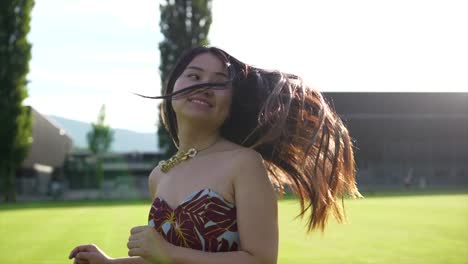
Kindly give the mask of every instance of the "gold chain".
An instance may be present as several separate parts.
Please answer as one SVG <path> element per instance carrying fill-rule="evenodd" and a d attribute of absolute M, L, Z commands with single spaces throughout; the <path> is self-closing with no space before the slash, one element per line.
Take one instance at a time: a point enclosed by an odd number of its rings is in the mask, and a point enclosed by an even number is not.
<path fill-rule="evenodd" d="M 187 159 L 195 157 L 198 152 L 195 148 L 192 148 L 185 152 L 178 152 L 168 160 L 164 160 L 160 161 L 158 165 L 160 168 L 162 172 L 166 173 L 175 166 L 182 162 L 183 161 L 187 160 Z"/>
<path fill-rule="evenodd" d="M 167 160 L 161 160 L 158 165 L 160 168 L 162 172 L 166 173 L 175 166 L 184 161 L 194 157 L 198 154 L 199 150 L 198 150 L 194 148 L 191 148 L 185 152 L 178 151 L 177 153 Z M 214 145 L 217 141 L 217 139 L 214 143 L 207 147 L 201 150 L 204 150 Z"/>

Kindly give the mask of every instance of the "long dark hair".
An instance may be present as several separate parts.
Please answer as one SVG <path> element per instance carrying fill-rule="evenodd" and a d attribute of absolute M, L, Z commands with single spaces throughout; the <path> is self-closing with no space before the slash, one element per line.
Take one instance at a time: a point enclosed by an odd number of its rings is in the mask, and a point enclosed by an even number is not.
<path fill-rule="evenodd" d="M 212 47 L 198 47 L 185 52 L 178 60 L 163 89 L 163 95 L 171 95 L 176 81 L 188 65 L 197 55 L 208 52 L 217 56 L 227 65 L 233 88 L 233 97 L 229 116 L 220 129 L 221 136 L 235 143 L 254 149 L 262 155 L 270 178 L 276 187 L 283 191 L 286 184 L 300 199 L 301 211 L 298 216 L 303 217 L 307 210 L 311 210 L 307 225 L 307 232 L 316 229 L 324 230 L 330 212 L 340 222 L 346 222 L 346 216 L 344 212 L 343 199 L 345 195 L 355 198 L 362 197 L 357 188 L 355 180 L 355 165 L 352 142 L 348 131 L 336 113 L 329 106 L 320 92 L 308 86 L 297 76 L 276 71 L 270 71 L 250 66 L 236 59 L 221 49 Z M 164 125 L 174 142 L 178 145 L 177 120 L 170 100 L 165 100 L 161 105 L 160 116 Z"/>

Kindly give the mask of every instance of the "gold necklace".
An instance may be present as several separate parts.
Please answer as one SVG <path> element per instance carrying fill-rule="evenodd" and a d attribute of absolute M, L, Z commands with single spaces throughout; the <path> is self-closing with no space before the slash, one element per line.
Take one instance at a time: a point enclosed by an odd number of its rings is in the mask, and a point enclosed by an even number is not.
<path fill-rule="evenodd" d="M 185 152 L 178 151 L 177 153 L 167 160 L 161 160 L 158 165 L 160 168 L 162 172 L 166 173 L 175 166 L 184 161 L 194 157 L 201 151 L 206 149 L 214 145 L 217 141 L 216 139 L 216 141 L 207 147 L 201 150 L 200 151 L 195 148 L 191 148 Z"/>

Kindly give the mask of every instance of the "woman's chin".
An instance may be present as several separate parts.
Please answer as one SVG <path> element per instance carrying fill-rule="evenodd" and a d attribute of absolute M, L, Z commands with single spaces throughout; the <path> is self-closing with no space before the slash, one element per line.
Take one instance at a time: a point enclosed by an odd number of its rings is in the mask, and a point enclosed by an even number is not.
<path fill-rule="evenodd" d="M 182 119 L 189 121 L 202 121 L 208 123 L 212 123 L 213 121 L 213 117 L 209 114 L 211 113 L 201 111 L 193 110 L 187 110 L 180 113 L 177 114 L 177 115 L 182 117 Z"/>
<path fill-rule="evenodd" d="M 200 111 L 184 111 L 183 113 L 179 113 L 177 114 L 179 121 L 186 122 L 194 124 L 200 124 L 207 128 L 209 127 L 220 126 L 223 124 L 213 116 L 208 113 L 204 113 Z"/>

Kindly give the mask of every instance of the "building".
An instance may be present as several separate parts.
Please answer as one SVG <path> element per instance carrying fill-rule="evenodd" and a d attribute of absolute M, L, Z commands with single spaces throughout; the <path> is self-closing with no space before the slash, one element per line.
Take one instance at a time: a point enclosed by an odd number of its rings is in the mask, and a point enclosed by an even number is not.
<path fill-rule="evenodd" d="M 468 93 L 324 93 L 324 95 L 344 121 L 350 131 L 351 136 L 354 140 L 357 168 L 357 180 L 359 186 L 383 186 L 390 187 L 408 185 L 423 187 L 428 186 L 468 186 Z"/>
<path fill-rule="evenodd" d="M 112 198 L 134 198 L 149 197 L 147 178 L 151 171 L 162 157 L 160 153 L 135 152 L 123 153 L 107 153 L 103 155 L 104 182 L 101 190 L 97 190 L 97 183 L 95 171 L 96 158 L 91 153 L 84 151 L 72 151 L 73 142 L 70 136 L 52 120 L 41 114 L 30 106 L 32 118 L 32 144 L 27 156 L 16 175 L 18 200 L 42 199 L 53 196 L 53 186 L 59 185 L 61 199 Z"/>
<path fill-rule="evenodd" d="M 116 153 L 106 153 L 101 155 L 103 179 L 101 189 L 97 190 L 99 185 L 96 175 L 97 157 L 89 152 L 75 152 L 68 156 L 65 165 L 66 182 L 68 183 L 68 189 L 64 197 L 65 199 L 102 198 L 149 198 L 148 177 L 157 164 L 162 158 L 164 154 L 157 152 L 138 152 Z"/>
<path fill-rule="evenodd" d="M 32 118 L 32 144 L 28 154 L 17 174 L 17 192 L 21 200 L 21 196 L 28 196 L 47 195 L 49 191 L 49 186 L 53 178 L 59 179 L 64 176 L 62 173 L 63 165 L 67 155 L 71 152 L 73 145 L 71 137 L 61 128 L 52 121 L 38 112 L 34 108 L 30 107 Z"/>

